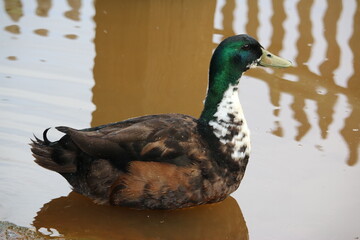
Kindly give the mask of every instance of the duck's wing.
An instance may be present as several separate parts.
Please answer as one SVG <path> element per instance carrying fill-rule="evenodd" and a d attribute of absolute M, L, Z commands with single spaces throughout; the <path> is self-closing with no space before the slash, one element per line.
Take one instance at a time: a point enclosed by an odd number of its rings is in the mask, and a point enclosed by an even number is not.
<path fill-rule="evenodd" d="M 167 162 L 179 165 L 186 165 L 190 163 L 189 152 L 196 152 L 200 147 L 200 143 L 197 135 L 196 120 L 189 116 L 177 114 L 169 114 L 165 115 L 155 115 L 136 118 L 121 122 L 82 130 L 77 130 L 66 127 L 57 127 L 58 130 L 65 133 L 83 152 L 95 158 L 102 158 L 111 160 L 116 165 L 122 166 L 131 161 L 148 161 Z"/>

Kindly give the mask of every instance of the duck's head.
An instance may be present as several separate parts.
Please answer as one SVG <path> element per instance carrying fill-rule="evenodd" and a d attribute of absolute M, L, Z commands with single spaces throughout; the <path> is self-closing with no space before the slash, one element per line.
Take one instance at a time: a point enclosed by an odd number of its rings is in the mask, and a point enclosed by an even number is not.
<path fill-rule="evenodd" d="M 250 68 L 258 66 L 282 68 L 292 66 L 291 62 L 275 55 L 264 49 L 257 40 L 245 34 L 241 34 L 227 38 L 221 42 L 214 52 L 210 63 L 208 91 L 203 112 L 202 111 L 201 119 L 207 121 L 211 120 L 216 111 L 218 105 L 222 99 L 226 90 L 231 86 L 237 85 L 242 74 L 244 72 Z"/>
<path fill-rule="evenodd" d="M 241 34 L 227 38 L 220 43 L 213 55 L 210 66 L 210 80 L 216 80 L 213 78 L 218 78 L 235 83 L 240 78 L 242 73 L 249 69 L 257 66 L 282 68 L 292 66 L 291 62 L 275 55 L 264 49 L 257 40 L 245 34 Z"/>

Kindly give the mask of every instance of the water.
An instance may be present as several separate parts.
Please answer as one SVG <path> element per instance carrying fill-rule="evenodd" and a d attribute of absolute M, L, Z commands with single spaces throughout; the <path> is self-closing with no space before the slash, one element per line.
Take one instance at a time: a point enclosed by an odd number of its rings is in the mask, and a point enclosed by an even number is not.
<path fill-rule="evenodd" d="M 234 1 L 95 1 L 36 1 L 4 0 L 0 13 L 0 220 L 10 221 L 22 226 L 33 226 L 45 235 L 98 239 L 220 239 L 312 239 L 355 239 L 360 236 L 360 169 L 359 165 L 360 119 L 359 79 L 360 3 L 354 0 L 332 1 L 321 0 L 311 1 L 238 0 Z M 72 192 L 65 180 L 57 174 L 38 167 L 33 161 L 28 144 L 33 133 L 40 135 L 45 128 L 62 125 L 83 128 L 146 114 L 175 112 L 198 116 L 201 111 L 206 89 L 208 64 L 214 48 L 224 37 L 245 32 L 253 36 L 270 51 L 292 61 L 296 67 L 285 69 L 251 69 L 241 80 L 240 97 L 252 134 L 252 153 L 245 177 L 238 190 L 223 203 L 172 212 L 142 212 L 119 208 L 98 206 Z M 50 129 L 50 139 L 56 140 L 62 134 Z"/>

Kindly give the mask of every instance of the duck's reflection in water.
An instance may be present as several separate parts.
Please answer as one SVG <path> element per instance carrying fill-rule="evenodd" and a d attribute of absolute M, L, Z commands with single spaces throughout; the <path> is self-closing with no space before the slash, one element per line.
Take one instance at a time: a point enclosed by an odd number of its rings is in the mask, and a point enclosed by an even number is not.
<path fill-rule="evenodd" d="M 216 240 L 225 239 L 248 239 L 248 230 L 240 208 L 235 199 L 229 197 L 222 202 L 218 203 L 191 208 L 170 211 L 164 210 L 155 211 L 155 210 L 142 211 L 119 207 L 105 206 L 96 205 L 86 198 L 72 191 L 67 197 L 62 197 L 55 199 L 44 205 L 35 218 L 33 224 L 37 230 L 42 228 L 49 229 L 55 229 L 63 236 L 67 238 L 96 239 L 185 239 L 212 239 Z"/>

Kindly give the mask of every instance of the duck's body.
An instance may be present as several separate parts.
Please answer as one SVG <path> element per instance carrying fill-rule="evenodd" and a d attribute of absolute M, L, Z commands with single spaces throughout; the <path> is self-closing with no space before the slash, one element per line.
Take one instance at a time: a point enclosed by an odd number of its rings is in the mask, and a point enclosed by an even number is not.
<path fill-rule="evenodd" d="M 174 209 L 221 201 L 237 189 L 244 175 L 250 152 L 250 139 L 249 132 L 238 97 L 238 84 L 242 73 L 255 64 L 269 64 L 261 59 L 270 53 L 264 51 L 257 41 L 246 35 L 239 35 L 224 40 L 214 53 L 210 66 L 209 87 L 204 109 L 199 119 L 180 114 L 168 114 L 144 116 L 102 126 L 80 130 L 64 127 L 56 128 L 66 134 L 57 142 L 49 142 L 46 137 L 47 130 L 43 133 L 44 141 L 37 139 L 32 144 L 32 151 L 38 164 L 46 168 L 57 172 L 67 179 L 75 191 L 89 197 L 98 203 L 133 207 L 143 209 Z M 277 63 L 271 66 L 286 67 L 284 62 Z"/>
<path fill-rule="evenodd" d="M 208 126 L 189 116 L 178 114 L 165 114 L 140 117 L 116 123 L 83 130 L 76 130 L 64 127 L 57 128 L 66 134 L 60 141 L 52 143 L 47 141 L 33 144 L 33 152 L 38 156 L 36 162 L 44 167 L 57 172 L 64 176 L 73 187 L 75 191 L 85 195 L 100 203 L 154 209 L 180 208 L 210 202 L 216 202 L 222 200 L 237 188 L 243 176 L 249 155 L 235 160 L 227 153 L 233 151 L 231 146 L 221 144 Z"/>

